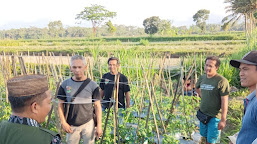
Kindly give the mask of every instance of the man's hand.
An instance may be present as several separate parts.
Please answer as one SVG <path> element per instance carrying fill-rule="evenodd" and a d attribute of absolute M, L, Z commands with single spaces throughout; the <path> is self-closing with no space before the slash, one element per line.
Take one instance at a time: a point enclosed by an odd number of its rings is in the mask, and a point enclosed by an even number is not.
<path fill-rule="evenodd" d="M 218 130 L 222 130 L 226 125 L 226 121 L 220 121 L 218 124 Z"/>
<path fill-rule="evenodd" d="M 72 129 L 71 131 L 71 127 L 67 122 L 63 122 L 65 123 L 62 123 L 62 126 L 63 130 L 67 133 L 73 133 Z"/>
<path fill-rule="evenodd" d="M 103 132 L 102 127 L 101 126 L 97 126 L 96 128 L 95 135 L 97 139 L 98 140 L 101 136 Z"/>

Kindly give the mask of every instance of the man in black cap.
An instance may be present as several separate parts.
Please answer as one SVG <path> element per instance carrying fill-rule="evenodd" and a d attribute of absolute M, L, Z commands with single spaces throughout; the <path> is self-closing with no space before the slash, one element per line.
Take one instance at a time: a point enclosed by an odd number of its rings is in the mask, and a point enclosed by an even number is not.
<path fill-rule="evenodd" d="M 257 51 L 252 51 L 248 53 L 240 60 L 231 60 L 230 63 L 233 67 L 238 68 L 239 68 L 240 72 L 239 74 L 240 78 L 241 86 L 246 87 L 248 87 L 250 94 L 244 100 L 244 115 L 242 121 L 242 126 L 240 131 L 238 135 L 236 143 L 239 144 L 249 144 L 253 142 L 257 137 L 257 99 L 256 94 L 257 74 Z"/>
<path fill-rule="evenodd" d="M 42 129 L 39 123 L 43 123 L 51 108 L 51 95 L 48 89 L 48 84 L 46 76 L 40 75 L 26 75 L 22 76 L 15 77 L 7 81 L 7 88 L 9 93 L 8 98 L 11 104 L 12 114 L 9 119 L 8 122 L 4 122 L 0 123 L 0 144 L 62 144 L 59 134 L 43 128 Z"/>

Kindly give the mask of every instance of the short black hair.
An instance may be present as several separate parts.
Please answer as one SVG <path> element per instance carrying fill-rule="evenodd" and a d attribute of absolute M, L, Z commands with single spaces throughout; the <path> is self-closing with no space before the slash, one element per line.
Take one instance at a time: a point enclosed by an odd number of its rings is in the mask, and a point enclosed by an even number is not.
<path fill-rule="evenodd" d="M 114 60 L 116 60 L 118 65 L 119 63 L 120 65 L 120 62 L 118 58 L 116 57 L 110 57 L 108 60 L 107 64 L 109 64 L 109 61 Z"/>
<path fill-rule="evenodd" d="M 40 104 L 42 103 L 42 102 L 47 96 L 46 92 L 43 92 L 45 93 L 34 95 L 28 96 L 16 97 L 12 96 L 8 96 L 9 101 L 11 104 L 12 111 L 17 113 L 21 113 L 25 111 L 25 107 L 29 106 L 33 103 L 36 102 Z"/>
<path fill-rule="evenodd" d="M 214 66 L 219 67 L 220 65 L 220 59 L 216 56 L 208 56 L 205 61 L 205 64 L 207 60 L 215 60 L 216 61 L 216 65 Z"/>
<path fill-rule="evenodd" d="M 185 80 L 187 76 L 184 75 L 183 80 Z M 191 76 L 187 79 L 190 80 L 191 80 Z"/>

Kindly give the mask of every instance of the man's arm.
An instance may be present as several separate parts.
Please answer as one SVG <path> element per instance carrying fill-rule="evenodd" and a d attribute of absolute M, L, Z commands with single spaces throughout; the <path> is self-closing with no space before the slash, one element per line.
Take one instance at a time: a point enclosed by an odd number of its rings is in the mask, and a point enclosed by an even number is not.
<path fill-rule="evenodd" d="M 129 91 L 125 93 L 126 99 L 126 108 L 129 108 L 130 106 L 130 95 Z"/>
<path fill-rule="evenodd" d="M 224 95 L 226 96 L 221 96 L 221 119 L 218 125 L 218 130 L 221 130 L 225 127 L 226 123 L 226 119 L 228 107 L 228 95 Z"/>
<path fill-rule="evenodd" d="M 104 90 L 100 89 L 100 95 L 103 100 L 104 94 Z"/>
<path fill-rule="evenodd" d="M 97 126 L 95 134 L 96 134 L 98 140 L 99 138 L 102 134 L 103 133 L 102 128 L 102 110 L 100 100 L 97 101 L 95 101 L 94 106 L 96 114 L 97 122 Z"/>
<path fill-rule="evenodd" d="M 200 88 L 196 88 L 195 90 L 198 94 L 201 98 L 201 89 Z"/>
<path fill-rule="evenodd" d="M 64 100 L 60 100 L 59 98 L 58 111 L 62 127 L 66 133 L 70 133 L 74 132 L 72 131 L 70 126 L 66 121 L 64 114 L 64 102 L 63 104 Z"/>

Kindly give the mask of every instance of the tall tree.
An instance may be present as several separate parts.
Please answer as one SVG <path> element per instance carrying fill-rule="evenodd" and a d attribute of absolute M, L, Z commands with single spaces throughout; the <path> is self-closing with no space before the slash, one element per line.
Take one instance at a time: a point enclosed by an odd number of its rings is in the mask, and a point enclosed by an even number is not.
<path fill-rule="evenodd" d="M 195 15 L 193 15 L 193 21 L 197 23 L 195 24 L 203 31 L 201 32 L 205 32 L 206 26 L 206 21 L 209 17 L 210 11 L 205 9 L 201 9 L 200 11 L 199 9 Z"/>
<path fill-rule="evenodd" d="M 161 34 L 162 35 L 168 35 L 172 33 L 172 27 L 171 29 L 172 21 L 170 20 L 161 20 L 160 23 L 159 27 L 159 31 Z"/>
<path fill-rule="evenodd" d="M 64 30 L 62 22 L 60 20 L 58 21 L 49 22 L 48 27 L 49 31 L 49 35 L 52 37 L 63 37 L 65 30 Z"/>
<path fill-rule="evenodd" d="M 245 30 L 246 36 L 247 36 L 252 33 L 252 31 L 256 26 L 256 19 L 254 18 L 254 14 L 256 11 L 257 5 L 257 1 L 255 0 L 226 0 L 223 2 L 228 4 L 230 5 L 225 8 L 227 13 L 232 13 L 227 16 L 223 18 L 222 23 L 225 25 L 229 24 L 232 26 L 234 26 L 239 19 L 244 18 L 245 26 Z"/>
<path fill-rule="evenodd" d="M 112 12 L 106 9 L 102 6 L 100 5 L 94 4 L 89 7 L 85 7 L 83 11 L 81 11 L 78 15 L 77 13 L 76 19 L 78 20 L 82 20 L 91 21 L 93 27 L 93 31 L 94 35 L 96 35 L 96 31 L 99 26 L 105 21 L 108 19 L 115 17 L 117 14 L 116 12 Z"/>
<path fill-rule="evenodd" d="M 148 18 L 143 21 L 143 25 L 145 29 L 145 33 L 152 35 L 158 32 L 160 23 L 161 21 L 159 17 L 157 16 L 153 16 L 149 18 Z"/>
<path fill-rule="evenodd" d="M 114 34 L 117 30 L 117 28 L 113 25 L 111 21 L 109 20 L 106 24 L 106 26 L 108 27 L 108 31 L 111 35 L 115 35 Z"/>

